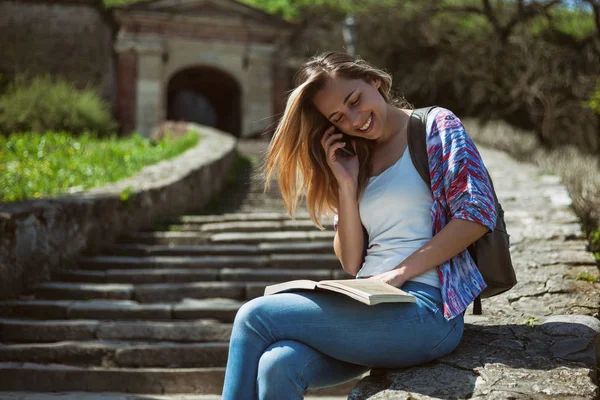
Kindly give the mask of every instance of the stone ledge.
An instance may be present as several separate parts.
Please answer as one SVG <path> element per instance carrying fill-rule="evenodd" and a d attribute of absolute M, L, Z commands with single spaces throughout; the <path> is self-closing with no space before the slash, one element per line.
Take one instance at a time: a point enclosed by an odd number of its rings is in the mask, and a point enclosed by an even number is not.
<path fill-rule="evenodd" d="M 371 369 L 371 374 L 355 386 L 349 396 L 349 400 L 380 399 L 444 399 L 448 398 L 495 399 L 544 399 L 548 398 L 575 399 L 595 399 L 599 393 L 596 384 L 597 353 L 600 348 L 600 321 L 590 316 L 574 315 L 556 315 L 540 321 L 531 327 L 524 325 L 502 324 L 498 319 L 466 315 L 463 339 L 455 351 L 432 362 L 415 367 L 400 369 Z"/>
<path fill-rule="evenodd" d="M 53 271 L 74 267 L 77 258 L 84 253 L 93 254 L 112 244 L 123 232 L 131 232 L 151 225 L 155 220 L 199 210 L 208 202 L 213 194 L 222 188 L 227 172 L 232 164 L 237 140 L 230 135 L 209 127 L 189 123 L 189 128 L 197 131 L 202 137 L 198 145 L 173 158 L 146 167 L 133 177 L 83 192 L 55 197 L 0 204 L 0 299 L 15 298 L 32 284 L 48 279 Z M 128 200 L 122 201 L 119 197 L 124 190 L 129 192 Z"/>

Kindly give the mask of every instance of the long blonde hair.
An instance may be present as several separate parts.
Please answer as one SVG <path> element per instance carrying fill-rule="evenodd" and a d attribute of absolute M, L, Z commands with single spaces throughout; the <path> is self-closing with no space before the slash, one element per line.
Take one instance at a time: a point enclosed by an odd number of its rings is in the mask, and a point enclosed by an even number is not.
<path fill-rule="evenodd" d="M 289 214 L 294 217 L 301 195 L 306 194 L 306 206 L 313 222 L 319 229 L 324 230 L 319 218 L 330 211 L 337 212 L 339 204 L 337 181 L 326 162 L 326 155 L 321 143 L 322 134 L 332 124 L 317 109 L 312 102 L 313 96 L 334 76 L 350 79 L 361 79 L 368 82 L 378 79 L 381 83 L 378 90 L 386 102 L 397 107 L 413 108 L 403 97 L 395 98 L 391 95 L 392 77 L 386 72 L 371 65 L 358 57 L 338 52 L 325 52 L 317 55 L 308 60 L 295 75 L 295 87 L 288 96 L 284 113 L 279 122 L 269 145 L 263 166 L 264 174 L 264 191 L 269 191 L 271 178 L 275 171 L 279 189 L 284 201 L 285 207 Z M 356 141 L 356 147 L 359 164 L 358 187 L 357 193 L 360 198 L 369 178 L 375 141 L 353 136 Z"/>

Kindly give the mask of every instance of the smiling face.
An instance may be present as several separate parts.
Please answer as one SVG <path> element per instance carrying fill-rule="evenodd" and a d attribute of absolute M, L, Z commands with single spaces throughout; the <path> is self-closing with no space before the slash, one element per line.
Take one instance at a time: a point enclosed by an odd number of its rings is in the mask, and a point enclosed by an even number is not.
<path fill-rule="evenodd" d="M 380 81 L 366 82 L 361 79 L 349 79 L 335 76 L 328 80 L 325 86 L 314 95 L 312 102 L 322 115 L 332 124 L 346 134 L 374 140 L 383 135 L 387 113 L 387 104 L 378 90 Z"/>

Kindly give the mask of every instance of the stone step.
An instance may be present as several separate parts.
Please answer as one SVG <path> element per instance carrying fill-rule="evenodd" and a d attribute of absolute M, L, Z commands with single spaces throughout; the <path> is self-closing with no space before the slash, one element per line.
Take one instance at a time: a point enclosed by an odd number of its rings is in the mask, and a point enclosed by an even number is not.
<path fill-rule="evenodd" d="M 229 344 L 225 342 L 207 343 L 143 342 L 91 340 L 87 341 L 65 341 L 50 343 L 35 343 L 0 345 L 0 359 L 4 362 L 29 362 L 46 364 L 51 363 L 59 363 L 64 365 L 143 368 L 155 367 L 164 368 L 188 368 L 225 367 L 227 363 Z"/>
<path fill-rule="evenodd" d="M 205 319 L 189 321 L 122 321 L 84 320 L 51 320 L 43 321 L 5 318 L 1 318 L 0 323 L 0 341 L 4 343 L 47 343 L 65 341 L 98 340 L 168 341 L 173 342 L 228 342 L 230 338 L 232 323 L 224 323 L 211 319 Z"/>
<path fill-rule="evenodd" d="M 314 268 L 310 269 L 291 268 L 285 269 L 230 268 L 214 269 L 177 269 L 173 268 L 157 269 L 110 269 L 102 271 L 75 270 L 67 271 L 54 275 L 54 281 L 69 283 L 130 283 L 134 284 L 198 282 L 219 281 L 267 281 L 282 282 L 295 279 L 331 279 L 332 271 L 327 267 L 340 264 L 329 256 L 326 260 L 321 259 L 314 262 Z M 274 261 L 280 263 L 287 262 L 293 267 L 298 267 L 298 263 L 294 262 L 293 258 L 285 257 L 283 262 Z M 314 256 L 309 256 L 299 260 L 305 266 L 309 266 Z"/>
<path fill-rule="evenodd" d="M 274 206 L 266 206 L 262 203 L 255 204 L 251 204 L 231 205 L 223 204 L 222 206 L 224 210 L 231 211 L 237 211 L 245 213 L 260 213 L 275 209 L 284 209 L 283 204 Z M 307 212 L 304 206 L 301 209 L 302 212 Z"/>
<path fill-rule="evenodd" d="M 68 391 L 139 393 L 153 394 L 186 393 L 221 394 L 225 367 L 202 368 L 149 368 L 145 369 L 131 368 L 80 367 L 51 364 L 18 363 L 4 362 L 0 364 L 0 390 L 22 390 L 55 392 Z"/>
<path fill-rule="evenodd" d="M 93 284 L 50 282 L 43 283 L 34 287 L 36 298 L 44 300 L 91 300 L 95 299 L 118 300 L 134 300 L 141 303 L 153 303 L 178 302 L 185 298 L 205 299 L 212 298 L 228 298 L 243 301 L 262 296 L 266 286 L 283 281 L 279 281 L 213 282 L 199 282 L 156 284 Z M 338 274 L 330 275 L 329 279 L 347 279 L 339 276 L 339 271 Z M 342 271 L 344 276 L 349 275 Z"/>
<path fill-rule="evenodd" d="M 208 244 L 210 235 L 197 232 L 135 232 L 123 235 L 117 239 L 121 243 L 149 244 L 152 245 L 197 245 Z"/>
<path fill-rule="evenodd" d="M 149 395 L 135 395 L 120 393 L 100 392 L 96 393 L 76 392 L 47 393 L 45 392 L 34 392 L 0 391 L 0 400 L 222 400 L 222 395 L 200 394 L 193 395 L 189 394 L 153 395 L 150 398 Z M 316 394 L 331 389 L 326 387 L 324 389 L 308 390 L 304 396 L 304 400 L 347 400 L 347 394 L 341 395 Z M 350 392 L 350 388 L 343 393 Z M 311 392 L 315 395 L 306 395 Z"/>
<path fill-rule="evenodd" d="M 33 289 L 37 299 L 74 300 L 108 299 L 117 300 L 133 300 L 143 303 L 177 302 L 184 298 L 212 298 L 217 297 L 243 300 L 247 298 L 246 290 L 247 282 L 210 282 L 171 283 L 163 284 L 115 284 L 47 282 L 36 285 Z"/>
<path fill-rule="evenodd" d="M 303 220 L 301 221 L 253 221 L 227 222 L 196 224 L 173 224 L 164 226 L 164 230 L 168 231 L 212 233 L 231 232 L 239 233 L 248 232 L 274 232 L 281 231 L 285 232 L 296 231 L 320 231 L 311 220 Z M 322 222 L 324 229 L 333 230 L 333 226 L 331 222 Z"/>
<path fill-rule="evenodd" d="M 114 269 L 206 269 L 233 268 L 257 268 L 269 266 L 270 257 L 265 255 L 251 256 L 235 255 L 237 256 L 160 256 L 138 257 L 112 256 L 81 257 L 78 261 L 79 267 L 83 269 L 97 270 Z"/>
<path fill-rule="evenodd" d="M 223 244 L 227 243 L 234 244 L 253 244 L 270 241 L 277 242 L 311 241 L 322 240 L 333 240 L 335 233 L 334 231 L 320 231 L 315 231 L 270 232 L 230 233 L 218 233 L 214 234 L 199 232 L 164 232 L 160 231 L 152 232 L 137 232 L 122 236 L 119 240 L 122 243 L 153 244 L 189 245 L 210 244 L 208 243 Z"/>
<path fill-rule="evenodd" d="M 85 257 L 79 259 L 79 266 L 84 270 L 133 269 L 196 269 L 215 270 L 239 268 L 256 269 L 264 268 L 317 269 L 333 269 L 342 267 L 334 254 L 273 254 L 269 256 L 177 256 L 170 257 L 166 256 L 137 257 L 115 256 L 107 256 Z"/>
<path fill-rule="evenodd" d="M 170 397 L 163 397 L 167 394 L 186 393 L 185 397 L 175 397 L 176 400 L 189 400 L 198 398 L 187 396 L 195 394 L 216 395 L 212 398 L 203 396 L 201 400 L 213 400 L 220 399 L 225 375 L 225 367 L 195 368 L 112 368 L 67 366 L 55 364 L 46 364 L 4 362 L 0 364 L 0 391 L 21 391 L 26 389 L 31 392 L 111 392 L 110 396 L 121 396 L 117 393 L 145 393 L 140 395 L 121 397 L 94 397 L 88 393 L 81 397 L 61 397 L 53 393 L 51 397 L 33 398 L 37 400 L 63 399 L 92 400 L 129 400 L 156 399 L 175 400 Z M 332 387 L 307 391 L 306 400 L 339 400 L 328 396 L 341 395 L 346 397 L 352 389 L 367 373 L 362 376 Z M 31 400 L 31 397 L 23 397 L 23 400 Z M 163 395 L 156 398 L 154 394 Z"/>
<path fill-rule="evenodd" d="M 276 232 L 254 233 L 220 233 L 211 235 L 210 240 L 212 243 L 221 244 L 227 243 L 234 244 L 238 244 L 247 243 L 245 244 L 257 243 L 269 241 L 274 242 L 316 241 L 333 240 L 335 232 L 331 231 L 300 231 L 296 232 Z"/>
<path fill-rule="evenodd" d="M 277 221 L 290 220 L 291 217 L 286 213 L 278 212 L 263 212 L 259 213 L 228 213 L 213 215 L 184 215 L 163 220 L 168 223 L 174 224 L 197 223 L 195 224 L 242 221 Z M 309 213 L 298 213 L 294 216 L 298 219 L 309 219 Z"/>
<path fill-rule="evenodd" d="M 143 304 L 129 300 L 89 300 L 85 301 L 79 300 L 9 300 L 0 302 L 0 317 L 6 317 L 40 319 L 52 320 L 61 319 L 127 320 L 180 320 L 215 319 L 224 322 L 233 322 L 238 310 L 245 301 L 223 298 L 194 299 L 190 298 L 184 298 L 179 302 L 155 304 Z"/>
<path fill-rule="evenodd" d="M 221 244 L 176 246 L 133 244 L 120 244 L 114 245 L 106 249 L 103 253 L 104 255 L 123 256 L 192 256 L 215 255 L 256 255 L 276 253 L 324 253 L 333 254 L 333 241 L 323 241 L 305 242 L 299 241 L 297 242 L 286 242 L 274 243 L 266 242 L 254 244 Z"/>

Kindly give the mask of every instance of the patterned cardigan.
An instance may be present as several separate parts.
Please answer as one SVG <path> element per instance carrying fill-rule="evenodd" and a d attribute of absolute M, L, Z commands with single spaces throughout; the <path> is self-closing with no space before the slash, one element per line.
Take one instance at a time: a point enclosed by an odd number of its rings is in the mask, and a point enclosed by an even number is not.
<path fill-rule="evenodd" d="M 431 130 L 426 139 L 433 202 L 431 212 L 433 224 L 432 231 L 434 236 L 453 218 L 463 219 L 479 223 L 493 230 L 496 224 L 496 213 L 491 185 L 478 150 L 469 136 L 459 118 L 447 109 L 440 107 L 431 111 L 436 114 Z M 468 250 L 464 249 L 460 253 L 436 267 L 440 279 L 444 316 L 448 321 L 464 312 L 468 305 L 487 287 Z M 334 214 L 333 226 L 336 231 L 338 227 L 338 214 Z"/>

